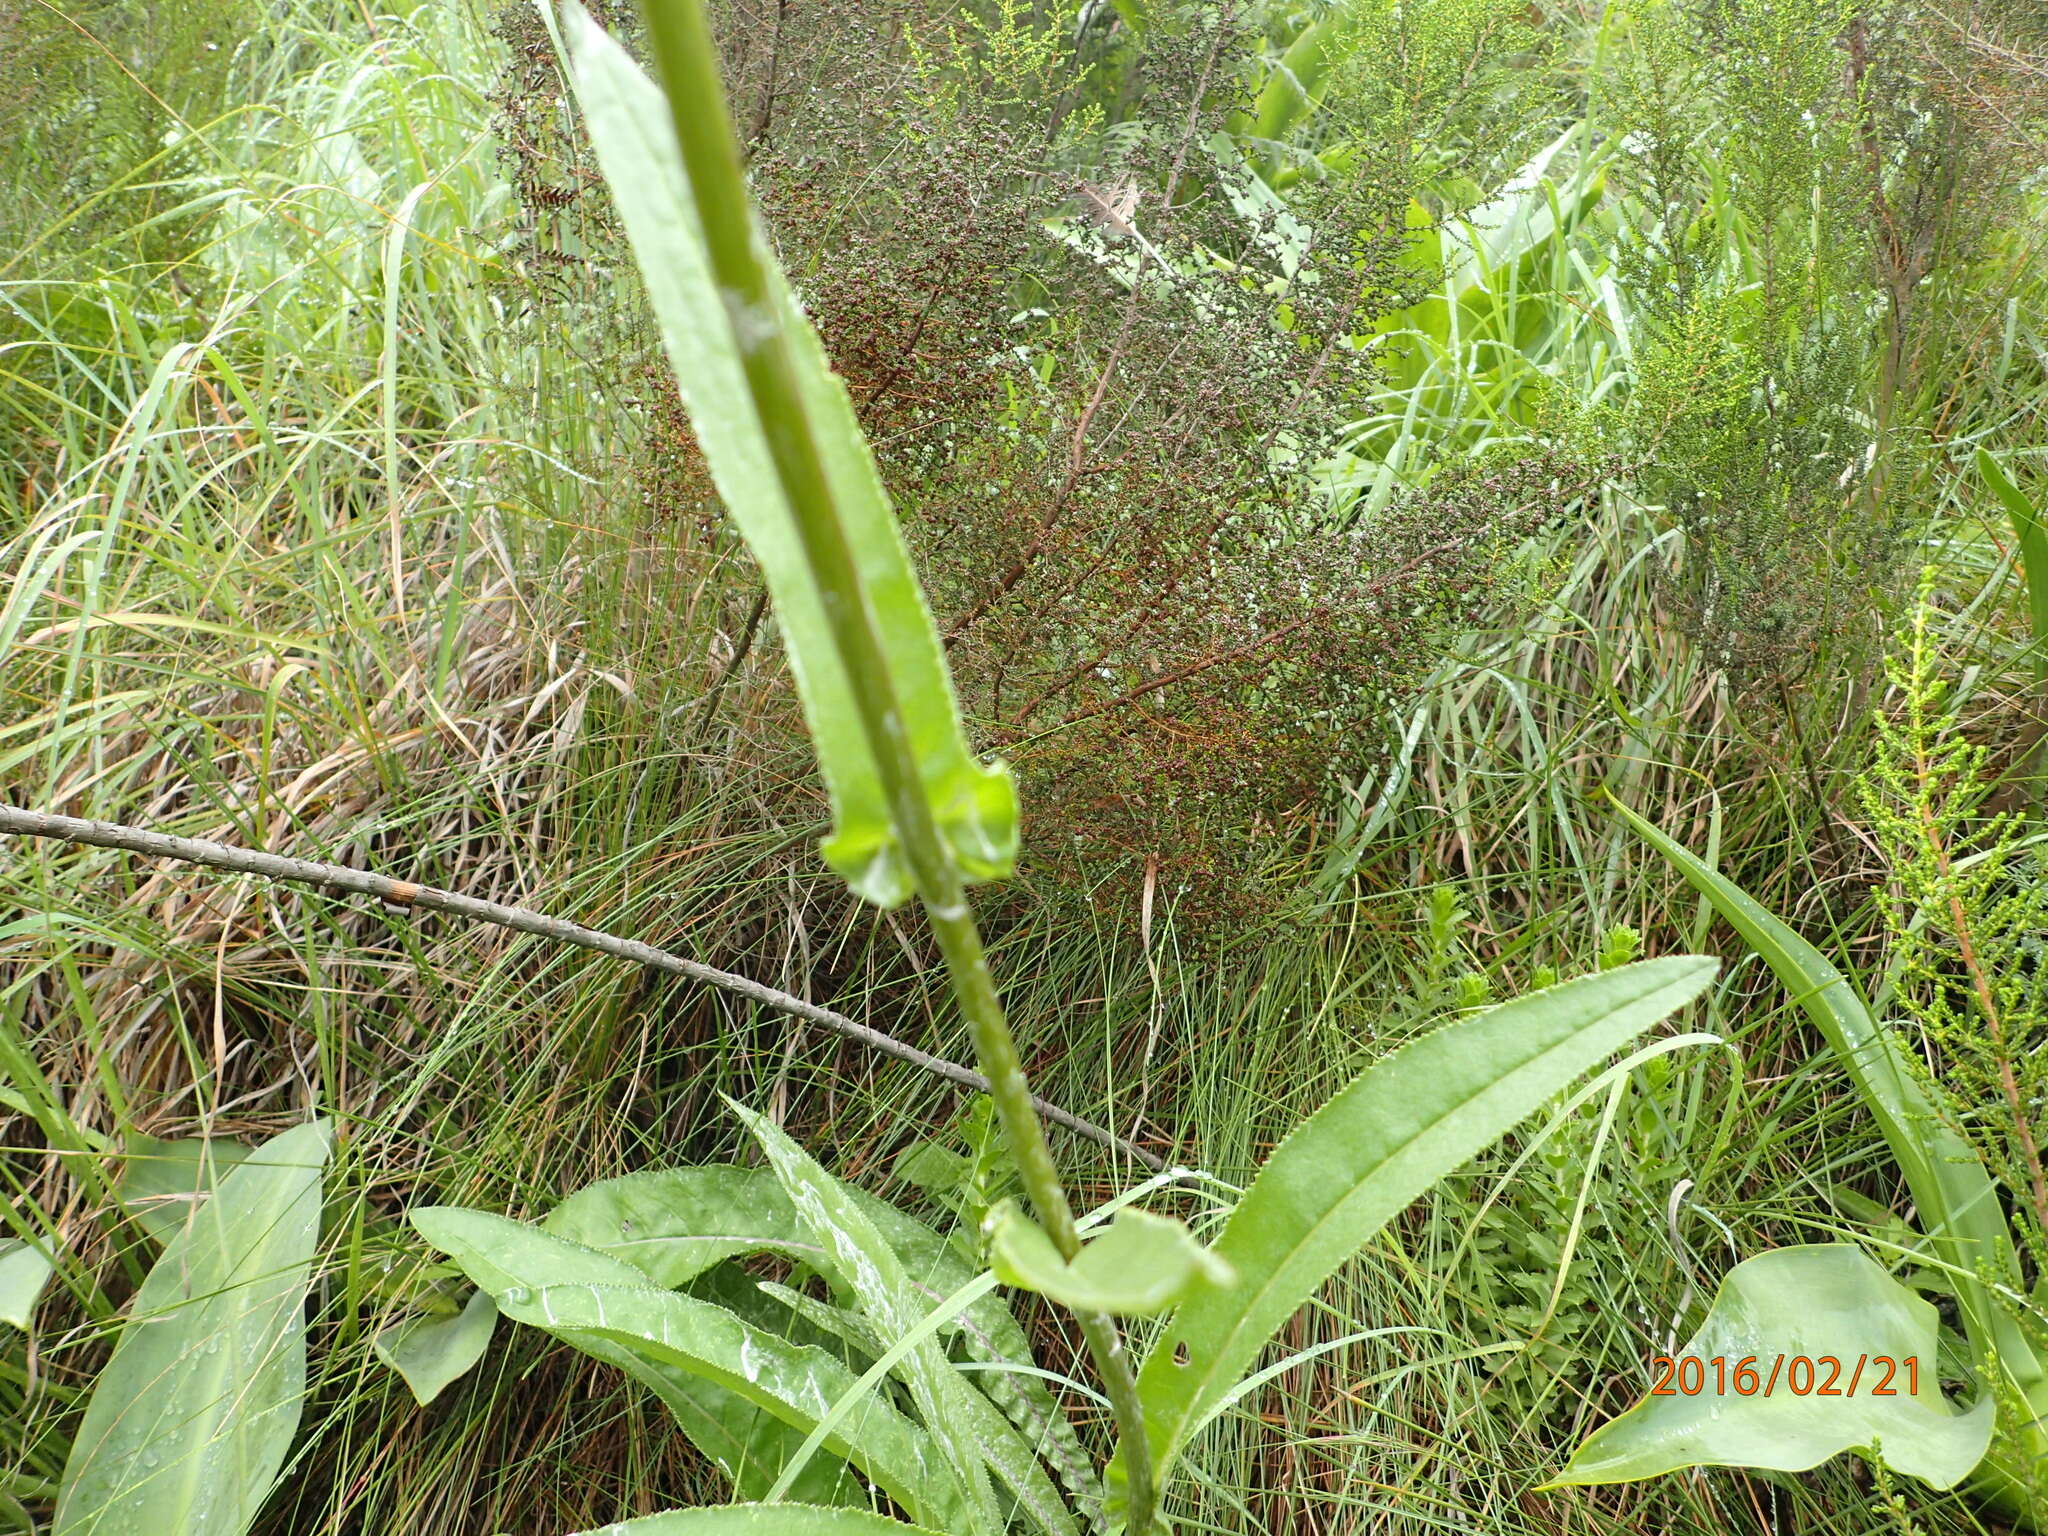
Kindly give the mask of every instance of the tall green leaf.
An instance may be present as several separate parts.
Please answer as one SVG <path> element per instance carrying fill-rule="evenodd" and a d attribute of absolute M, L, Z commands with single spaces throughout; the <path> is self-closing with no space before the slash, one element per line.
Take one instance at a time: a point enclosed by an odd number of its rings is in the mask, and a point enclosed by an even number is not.
<path fill-rule="evenodd" d="M 1681 873 L 1758 953 L 1833 1049 L 1881 1130 L 1906 1179 L 1923 1228 L 1947 1262 L 1973 1343 L 1995 1349 L 2017 1387 L 2031 1396 L 2043 1383 L 2042 1368 L 2011 1315 L 1990 1296 L 1980 1274 L 2019 1275 L 2017 1257 L 1995 1188 L 1975 1150 L 1952 1128 L 1952 1116 L 1931 1098 L 1891 1032 L 1879 1024 L 1849 981 L 1816 949 L 1746 893 L 1632 810 L 1610 798 L 1611 809 Z"/>
<path fill-rule="evenodd" d="M 574 1536 L 941 1536 L 925 1527 L 912 1526 L 864 1511 L 818 1508 L 778 1503 L 678 1510 L 612 1524 Z"/>
<path fill-rule="evenodd" d="M 626 1261 L 659 1285 L 682 1285 L 729 1257 L 766 1251 L 806 1264 L 846 1288 L 833 1254 L 804 1226 L 773 1169 L 704 1165 L 637 1172 L 592 1184 L 564 1199 L 542 1222 L 550 1233 Z M 958 1339 L 970 1358 L 997 1369 L 977 1373 L 976 1383 L 998 1405 L 1030 1447 L 1053 1464 L 1065 1485 L 1084 1510 L 1099 1507 L 1102 1492 L 1094 1464 L 1049 1388 L 1033 1371 L 1030 1342 L 1000 1297 L 988 1294 L 942 1328 L 941 1337 Z M 975 1273 L 941 1235 L 892 1205 L 853 1186 L 841 1187 L 898 1255 L 919 1298 L 929 1308 L 969 1283 Z"/>
<path fill-rule="evenodd" d="M 829 1266 L 830 1253 L 804 1226 L 771 1169 L 704 1165 L 636 1173 L 592 1183 L 563 1199 L 540 1223 L 547 1232 L 624 1259 L 659 1285 L 677 1288 L 729 1257 L 768 1251 L 821 1270 Z"/>
<path fill-rule="evenodd" d="M 54 1536 L 132 1536 L 136 1532 L 175 1531 L 181 1536 L 240 1536 L 253 1521 L 283 1464 L 300 1417 L 306 1375 L 305 1307 L 318 1231 L 321 1181 L 331 1139 L 329 1123 L 317 1119 L 283 1133 L 250 1152 L 173 1237 L 137 1292 L 113 1356 L 100 1376 L 63 1472 Z"/>
<path fill-rule="evenodd" d="M 795 352 L 808 422 L 856 557 L 863 602 L 876 621 L 907 738 L 939 826 L 961 873 L 970 880 L 1001 878 L 1013 868 L 1017 833 L 1017 800 L 1007 768 L 978 761 L 968 749 L 937 634 L 847 393 L 772 260 L 776 314 L 735 317 L 711 277 L 692 196 L 663 95 L 617 43 L 577 7 L 568 5 L 573 79 L 594 146 L 639 264 L 690 419 L 720 494 L 764 571 L 834 808 L 835 828 L 823 855 L 861 896 L 889 907 L 912 893 L 872 754 L 759 419 L 747 388 L 736 324 L 780 326 Z"/>
<path fill-rule="evenodd" d="M 857 1413 L 885 1377 L 895 1372 L 903 1357 L 938 1330 L 941 1319 L 994 1289 L 994 1276 L 983 1275 L 958 1294 L 944 1299 L 915 1330 L 886 1345 L 864 1317 L 764 1281 L 758 1290 L 778 1300 L 814 1327 L 847 1341 L 874 1361 L 853 1391 L 834 1406 L 806 1438 L 806 1449 L 821 1444 L 841 1419 Z M 1014 1499 L 1017 1508 L 1049 1536 L 1079 1536 L 1079 1529 L 1039 1458 L 1041 1449 L 1028 1442 L 996 1406 L 969 1382 L 970 1389 L 956 1396 L 961 1428 Z M 766 1494 L 771 1502 L 783 1492 L 780 1479 Z M 785 1469 L 784 1479 L 793 1480 L 793 1471 Z"/>
<path fill-rule="evenodd" d="M 162 1139 L 131 1132 L 122 1139 L 122 1173 L 115 1190 L 116 1196 L 158 1245 L 169 1243 L 204 1202 L 219 1179 L 248 1156 L 249 1148 L 225 1138 Z"/>
<path fill-rule="evenodd" d="M 1269 145 L 1279 145 L 1304 118 L 1312 114 L 1320 103 L 1333 60 L 1336 24 L 1328 20 L 1317 20 L 1306 25 L 1272 67 L 1255 97 L 1250 131 L 1255 138 Z"/>
<path fill-rule="evenodd" d="M 838 1359 L 820 1349 L 793 1345 L 755 1328 L 724 1309 L 678 1293 L 649 1288 L 559 1285 L 542 1287 L 523 1299 L 507 1294 L 499 1303 L 508 1315 L 573 1340 L 600 1339 L 711 1380 L 797 1430 L 809 1433 L 837 1401 L 854 1390 L 857 1380 Z M 903 1508 L 963 1535 L 992 1528 L 975 1522 L 959 1492 L 958 1483 L 927 1433 L 871 1392 L 858 1410 L 826 1434 L 826 1449 L 857 1466 Z"/>
<path fill-rule="evenodd" d="M 691 1443 L 730 1479 L 739 1498 L 764 1495 L 803 1438 L 801 1433 L 710 1379 L 599 1338 L 557 1333 L 567 1344 L 613 1366 L 657 1395 Z M 528 1294 L 554 1282 L 633 1287 L 646 1283 L 641 1271 L 617 1258 L 500 1217 L 448 1208 L 423 1208 L 412 1213 L 413 1224 L 445 1252 L 460 1252 L 460 1267 L 492 1297 L 514 1288 Z M 827 1458 L 814 1463 L 795 1487 L 802 1498 L 815 1503 L 836 1503 L 851 1480 L 843 1465 Z"/>
<path fill-rule="evenodd" d="M 1988 451 L 1980 448 L 1976 456 L 1977 471 L 2008 513 L 2019 548 L 2026 584 L 2033 643 L 2032 659 L 2036 680 L 2048 680 L 2048 535 L 2031 500 L 2018 488 Z"/>
<path fill-rule="evenodd" d="M 1395 1215 L 1616 1049 L 1699 994 L 1716 974 L 1710 959 L 1677 957 L 1639 963 L 1563 984 L 1444 1026 L 1405 1046 L 1366 1071 L 1283 1140 L 1237 1206 L 1212 1249 L 1240 1277 L 1234 1288 L 1196 1291 L 1156 1343 L 1139 1377 L 1152 1453 L 1162 1476 L 1193 1433 L 1227 1403 L 1265 1345 L 1334 1271 Z"/>

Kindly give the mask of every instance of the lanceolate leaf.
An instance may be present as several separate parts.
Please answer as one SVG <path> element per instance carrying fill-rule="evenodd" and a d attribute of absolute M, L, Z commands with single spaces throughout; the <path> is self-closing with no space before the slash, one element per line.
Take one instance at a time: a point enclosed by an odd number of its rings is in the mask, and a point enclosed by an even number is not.
<path fill-rule="evenodd" d="M 930 1309 L 914 1287 L 900 1257 L 848 1191 L 769 1120 L 728 1099 L 728 1103 L 760 1143 L 799 1216 L 815 1238 L 831 1251 L 833 1268 L 848 1282 L 865 1316 L 881 1337 L 892 1342 L 918 1331 Z M 940 1446 L 978 1515 L 981 1528 L 994 1532 L 1001 1529 L 984 1465 L 984 1454 L 973 1433 L 969 1386 L 947 1358 L 936 1337 L 926 1336 L 905 1356 L 898 1369 L 932 1437 Z"/>
<path fill-rule="evenodd" d="M 1150 1316 L 1165 1311 L 1201 1285 L 1228 1286 L 1236 1279 L 1229 1266 L 1200 1244 L 1181 1221 L 1130 1208 L 1117 1214 L 1107 1232 L 1086 1244 L 1071 1263 L 1063 1259 L 1049 1235 L 1008 1201 L 993 1214 L 992 1254 L 996 1273 L 1003 1283 L 1038 1292 L 1070 1308 L 1130 1316 Z"/>
<path fill-rule="evenodd" d="M 704 244 L 665 99 L 620 46 L 578 9 L 568 8 L 576 93 L 651 299 L 690 419 L 722 498 L 763 568 L 833 804 L 835 827 L 824 856 L 861 896 L 885 906 L 897 905 L 911 891 L 873 759 L 746 382 L 732 317 L 707 268 Z M 864 598 L 879 628 L 906 735 L 944 836 L 963 875 L 972 880 L 1003 877 L 1013 868 L 1017 832 L 1016 794 L 1007 769 L 978 762 L 968 750 L 937 634 L 846 392 L 771 260 L 778 315 L 796 357 L 808 420 L 858 562 Z"/>
<path fill-rule="evenodd" d="M 686 1283 L 726 1256 L 768 1251 L 807 1264 L 845 1288 L 832 1255 L 800 1221 L 773 1169 L 707 1165 L 639 1172 L 593 1184 L 565 1199 L 543 1222 L 547 1231 L 626 1261 L 661 1286 Z M 1085 1510 L 1099 1506 L 1101 1491 L 1093 1463 L 1045 1382 L 1028 1372 L 1033 1356 L 1026 1336 L 998 1296 L 983 1297 L 941 1331 L 942 1338 L 957 1335 L 977 1362 L 1019 1368 L 979 1372 L 975 1380 L 1014 1423 L 1028 1443 L 1056 1467 L 1065 1485 Z M 972 1280 L 974 1273 L 940 1235 L 892 1205 L 852 1186 L 841 1186 L 898 1255 L 925 1307 L 934 1306 Z"/>
<path fill-rule="evenodd" d="M 690 1439 L 731 1477 L 742 1497 L 765 1492 L 822 1411 L 854 1378 L 842 1363 L 821 1351 L 790 1345 L 713 1304 L 648 1287 L 643 1273 L 623 1261 L 497 1215 L 451 1207 L 426 1207 L 410 1212 L 411 1223 L 493 1297 L 506 1316 L 554 1334 L 595 1358 L 616 1365 L 660 1395 Z M 831 1444 L 834 1457 L 849 1457 L 906 1508 L 943 1522 L 959 1507 L 959 1497 L 935 1448 L 924 1434 L 885 1404 L 878 1403 L 848 1429 L 854 1444 Z M 792 1491 L 815 1503 L 836 1498 L 839 1469 L 830 1461 L 817 1461 Z M 571 1298 L 578 1291 L 603 1294 L 603 1302 Z"/>
<path fill-rule="evenodd" d="M 1052 1446 L 1029 1443 L 990 1398 L 971 1387 L 956 1398 L 966 1438 L 978 1447 L 994 1477 L 1003 1484 L 1019 1510 L 1049 1536 L 1075 1536 L 1079 1528 L 1039 1457 L 1052 1454 Z M 1077 1499 L 1086 1500 L 1086 1494 L 1075 1489 Z"/>
<path fill-rule="evenodd" d="M 1257 139 L 1268 144 L 1284 143 L 1291 129 L 1318 107 L 1330 70 L 1335 41 L 1335 22 L 1325 20 L 1309 22 L 1272 68 L 1255 99 L 1251 131 Z"/>
<path fill-rule="evenodd" d="M 1050 1536 L 1078 1536 L 1078 1528 L 1033 1448 L 990 1399 L 974 1389 L 957 1395 L 957 1407 L 965 1432 L 986 1459 L 991 1472 L 1008 1488 L 1019 1508 Z M 844 1339 L 862 1353 L 877 1360 L 862 1381 L 876 1378 L 889 1368 L 888 1350 L 862 1317 L 776 1285 L 762 1281 L 760 1289 L 827 1334 Z M 859 1399 L 848 1403 L 847 1412 L 859 1412 Z"/>
<path fill-rule="evenodd" d="M 2044 1377 L 2033 1351 L 2009 1314 L 1993 1300 L 1978 1277 L 1987 1266 L 1993 1274 L 2018 1275 L 2018 1263 L 1994 1186 L 1975 1151 L 1951 1127 L 1950 1117 L 1928 1095 L 1890 1031 L 1879 1024 L 1855 989 L 1822 954 L 1739 888 L 1620 802 L 1609 800 L 1615 812 L 1677 868 L 1759 954 L 1831 1046 L 1884 1135 L 1914 1198 L 1921 1225 L 1953 1268 L 1949 1270 L 1974 1345 L 1993 1348 L 2018 1387 L 2029 1394 L 2040 1389 Z"/>
<path fill-rule="evenodd" d="M 637 1354 L 708 1378 L 796 1429 L 808 1432 L 838 1399 L 853 1389 L 857 1379 L 835 1358 L 818 1349 L 794 1346 L 747 1324 L 722 1308 L 673 1292 L 648 1287 L 544 1286 L 522 1300 L 500 1299 L 507 1314 L 568 1338 L 601 1338 Z M 902 1506 L 963 1536 L 981 1529 L 967 1514 L 955 1480 L 926 1433 L 873 1395 L 825 1441 L 830 1451 L 854 1463 Z"/>
<path fill-rule="evenodd" d="M 225 1138 L 161 1139 L 131 1132 L 123 1141 L 123 1171 L 116 1187 L 116 1196 L 158 1244 L 168 1243 L 187 1223 L 208 1196 L 217 1181 L 249 1155 L 249 1148 Z"/>
<path fill-rule="evenodd" d="M 327 1122 L 313 1121 L 275 1137 L 249 1154 L 179 1229 L 137 1292 L 118 1344 L 94 1391 L 65 1468 L 54 1526 L 55 1536 L 128 1536 L 134 1532 L 176 1531 L 181 1536 L 241 1536 L 256 1515 L 282 1466 L 299 1420 L 305 1387 L 305 1308 L 319 1223 L 321 1179 L 331 1138 Z"/>
<path fill-rule="evenodd" d="M 1236 1287 L 1195 1292 L 1154 1346 L 1139 1381 L 1155 1463 L 1163 1475 L 1193 1432 L 1221 1407 L 1276 1332 L 1337 1268 L 1400 1211 L 1597 1063 L 1704 990 L 1717 968 L 1710 959 L 1679 957 L 1643 962 L 1566 983 L 1439 1028 L 1374 1065 L 1294 1131 L 1272 1155 L 1223 1228 L 1213 1250 L 1239 1274 Z"/>
<path fill-rule="evenodd" d="M 1782 1248 L 1747 1260 L 1726 1275 L 1703 1327 L 1673 1356 L 1662 1388 L 1588 1438 L 1553 1485 L 1632 1481 L 1689 1466 L 1726 1465 L 1802 1472 L 1848 1449 L 1879 1450 L 1886 1465 L 1943 1489 L 1955 1485 L 1982 1459 L 1993 1429 L 1994 1398 L 1984 1393 L 1973 1410 L 1958 1413 L 1942 1396 L 1938 1381 L 1939 1321 L 1935 1306 L 1902 1286 L 1853 1244 Z M 1697 1381 L 1679 1375 L 1677 1361 L 1701 1361 Z"/>
<path fill-rule="evenodd" d="M 941 1536 L 925 1527 L 907 1525 L 864 1511 L 816 1508 L 778 1502 L 771 1505 L 739 1505 L 674 1511 L 617 1523 L 574 1536 Z"/>
<path fill-rule="evenodd" d="M 428 1317 L 403 1322 L 383 1331 L 374 1342 L 374 1352 L 404 1379 L 419 1405 L 431 1404 L 447 1386 L 471 1369 L 488 1349 L 500 1315 L 488 1292 L 480 1289 L 473 1293 L 461 1312 L 450 1318 Z"/>
<path fill-rule="evenodd" d="M 728 1257 L 769 1251 L 819 1269 L 829 1263 L 829 1254 L 801 1222 L 771 1169 L 710 1165 L 632 1174 L 591 1184 L 564 1199 L 541 1223 L 548 1232 L 623 1259 L 661 1286 L 679 1287 Z"/>

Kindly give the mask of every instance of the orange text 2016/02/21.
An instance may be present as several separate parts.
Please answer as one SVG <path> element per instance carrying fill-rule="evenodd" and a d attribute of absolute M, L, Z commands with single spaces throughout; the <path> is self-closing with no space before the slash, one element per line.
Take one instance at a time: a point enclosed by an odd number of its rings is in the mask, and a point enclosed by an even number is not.
<path fill-rule="evenodd" d="M 1866 1354 L 1853 1357 L 1790 1355 L 1740 1357 L 1656 1356 L 1650 1364 L 1658 1379 L 1651 1389 L 1652 1396 L 1769 1396 L 1781 1392 L 1800 1397 L 1918 1396 L 1918 1358 Z"/>

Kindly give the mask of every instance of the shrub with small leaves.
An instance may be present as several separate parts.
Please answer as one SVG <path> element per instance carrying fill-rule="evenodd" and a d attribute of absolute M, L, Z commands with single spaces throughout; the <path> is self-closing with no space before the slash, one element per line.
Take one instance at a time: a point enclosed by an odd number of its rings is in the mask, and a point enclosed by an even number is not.
<path fill-rule="evenodd" d="M 1846 85 L 1836 44 L 1853 11 L 1843 0 L 1651 0 L 1630 9 L 1627 42 L 1610 84 L 1623 133 L 1618 169 L 1639 210 L 1616 254 L 1640 327 L 1628 399 L 1608 423 L 1631 459 L 1637 492 L 1667 506 L 1686 534 L 1683 566 L 1671 589 L 1679 611 L 1732 681 L 1749 688 L 1799 679 L 1870 610 L 1869 587 L 1883 576 L 1896 533 L 1888 511 L 1865 497 L 1873 434 L 1863 403 L 1870 279 L 1857 254 L 1866 193 L 1857 174 L 1857 101 Z"/>
<path fill-rule="evenodd" d="M 771 228 L 867 428 L 924 570 L 965 706 L 983 744 L 1014 759 L 1025 782 L 1038 867 L 1142 870 L 1154 856 L 1184 892 L 1183 918 L 1234 908 L 1249 896 L 1244 877 L 1314 810 L 1333 770 L 1358 767 L 1383 713 L 1435 661 L 1443 635 L 1470 621 L 1486 583 L 1545 514 L 1578 493 L 1584 470 L 1550 457 L 1455 466 L 1367 522 L 1331 491 L 1321 471 L 1375 372 L 1357 336 L 1419 281 L 1406 256 L 1408 186 L 1387 169 L 1324 181 L 1284 204 L 1242 159 L 1231 134 L 1256 40 L 1230 12 L 1164 13 L 1124 58 L 1115 90 L 1071 58 L 1048 26 L 1005 8 L 995 18 L 900 47 L 857 37 L 869 55 L 840 78 L 866 84 L 792 111 L 756 164 Z"/>
<path fill-rule="evenodd" d="M 1590 483 L 1589 469 L 1557 456 L 1455 464 L 1369 517 L 1325 471 L 1378 374 L 1368 341 L 1375 320 L 1421 295 L 1408 208 L 1439 162 L 1372 155 L 1273 193 L 1240 136 L 1262 38 L 1232 9 L 1157 7 L 1143 32 L 1095 27 L 1077 50 L 1064 23 L 1013 4 L 936 15 L 729 3 L 716 18 L 754 187 L 778 254 L 852 399 L 922 571 L 977 744 L 1013 759 L 1025 784 L 1031 857 L 1043 890 L 1138 881 L 1155 860 L 1187 923 L 1264 904 L 1249 876 L 1316 816 L 1332 774 L 1364 767 L 1384 713 L 1436 663 L 1445 637 L 1470 623 L 1529 533 Z M 726 594 L 722 650 L 706 657 L 706 714 L 743 658 L 770 648 L 772 617 L 742 566 L 729 568 L 716 498 L 649 333 L 600 275 L 625 268 L 616 222 L 562 103 L 550 44 L 524 7 L 507 8 L 499 26 L 514 55 L 497 93 L 499 138 L 521 211 L 503 253 L 525 303 L 587 324 L 609 387 L 639 404 L 647 434 L 619 452 L 652 522 L 687 533 L 689 579 Z M 1431 111 L 1452 112 L 1456 94 L 1436 71 Z M 631 16 L 619 5 L 607 25 L 632 42 Z"/>

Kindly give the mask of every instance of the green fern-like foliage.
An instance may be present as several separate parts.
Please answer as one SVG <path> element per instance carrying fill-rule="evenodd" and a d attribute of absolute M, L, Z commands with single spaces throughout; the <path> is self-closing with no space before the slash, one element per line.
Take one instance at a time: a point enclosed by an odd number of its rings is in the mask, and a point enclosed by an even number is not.
<path fill-rule="evenodd" d="M 1923 582 L 1902 654 L 1888 658 L 1886 668 L 1898 703 L 1896 712 L 1877 714 L 1877 758 L 1859 785 L 1861 801 L 1890 866 L 1891 880 L 1878 896 L 1895 946 L 1898 1003 L 1925 1037 L 1924 1057 L 1965 1134 L 2009 1193 L 2015 1231 L 2039 1273 L 2048 1257 L 2048 1192 L 2036 1124 L 2048 1087 L 2048 979 L 2043 967 L 2048 930 L 2048 872 L 2023 820 L 1987 811 L 1986 750 L 1967 740 L 1940 667 L 1931 584 Z"/>
<path fill-rule="evenodd" d="M 1641 1245 L 1643 1234 L 1624 1217 L 1655 1210 L 1637 1190 L 1667 1189 L 1687 1171 L 1668 1149 L 1674 1070 L 1668 1057 L 1646 1061 L 1631 1078 L 1627 1117 L 1606 1121 L 1592 1110 L 1567 1117 L 1536 1139 L 1490 1155 L 1437 1188 L 1412 1251 L 1427 1283 L 1439 1292 L 1453 1332 L 1490 1346 L 1474 1364 L 1475 1380 L 1524 1422 L 1565 1431 L 1580 1408 L 1566 1384 L 1587 1376 L 1616 1293 L 1602 1278 L 1603 1255 Z M 1479 972 L 1458 933 L 1471 916 L 1447 884 L 1432 889 L 1421 914 L 1420 961 L 1413 993 L 1394 1000 L 1393 1025 L 1417 1032 L 1456 1012 L 1559 983 L 1559 968 L 1545 963 L 1523 977 Z M 1568 942 L 1565 972 L 1612 971 L 1640 958 L 1641 933 L 1618 923 Z"/>

